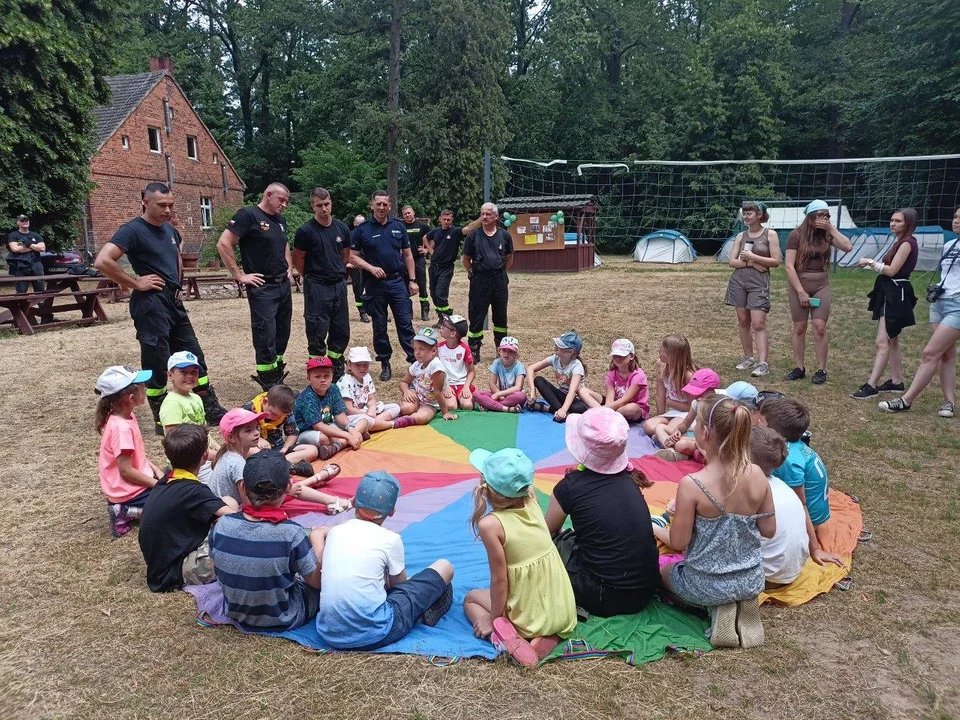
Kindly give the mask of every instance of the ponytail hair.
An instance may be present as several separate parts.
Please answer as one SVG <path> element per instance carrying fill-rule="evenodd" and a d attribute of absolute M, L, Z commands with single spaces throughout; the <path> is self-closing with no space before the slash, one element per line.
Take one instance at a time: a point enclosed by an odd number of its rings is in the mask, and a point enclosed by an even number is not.
<path fill-rule="evenodd" d="M 103 429 L 109 417 L 113 413 L 117 406 L 136 391 L 136 384 L 131 384 L 119 391 L 110 395 L 100 397 L 96 408 L 95 417 L 95 428 L 98 434 L 102 434 Z"/>
<path fill-rule="evenodd" d="M 233 444 L 238 441 L 237 430 L 244 426 L 239 426 L 230 431 L 224 438 L 224 443 L 220 445 L 211 463 L 211 469 L 215 468 L 217 464 L 228 451 L 234 451 Z"/>
<path fill-rule="evenodd" d="M 495 491 L 486 482 L 482 482 L 474 489 L 474 507 L 469 524 L 475 536 L 479 537 L 478 523 L 487 513 L 488 505 L 494 510 L 510 509 L 523 507 L 532 496 L 529 492 L 525 496 L 517 498 L 506 497 Z"/>
<path fill-rule="evenodd" d="M 745 405 L 729 397 L 720 397 L 710 403 L 700 402 L 698 406 L 697 421 L 699 425 L 714 436 L 717 456 L 729 473 L 729 478 L 732 482 L 730 493 L 739 480 L 748 470 L 751 464 L 751 434 L 752 426 L 751 413 Z"/>

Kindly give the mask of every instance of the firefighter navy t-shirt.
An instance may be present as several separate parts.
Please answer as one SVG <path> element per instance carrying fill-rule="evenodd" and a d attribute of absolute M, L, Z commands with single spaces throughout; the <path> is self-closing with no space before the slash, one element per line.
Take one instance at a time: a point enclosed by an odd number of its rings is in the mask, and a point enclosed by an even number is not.
<path fill-rule="evenodd" d="M 155 274 L 163 278 L 168 284 L 180 287 L 179 268 L 179 235 L 172 225 L 164 223 L 158 227 L 138 216 L 120 227 L 110 241 L 125 252 L 135 273 L 140 276 Z"/>
<path fill-rule="evenodd" d="M 458 226 L 452 226 L 448 229 L 436 228 L 429 233 L 429 238 L 434 244 L 434 251 L 432 257 L 432 262 L 437 265 L 451 265 L 456 261 L 463 240 L 462 227 Z"/>
<path fill-rule="evenodd" d="M 351 248 L 350 232 L 344 223 L 334 219 L 329 226 L 324 227 L 314 218 L 312 218 L 297 230 L 294 241 L 294 248 L 304 252 L 304 275 L 308 278 L 315 279 L 325 282 L 336 282 L 345 278 L 346 272 L 342 257 L 342 250 Z"/>
<path fill-rule="evenodd" d="M 256 205 L 239 209 L 229 223 L 227 229 L 238 236 L 242 267 L 245 273 L 261 273 L 267 278 L 277 278 L 287 275 L 288 267 L 285 254 L 288 245 L 284 216 L 267 214 Z"/>

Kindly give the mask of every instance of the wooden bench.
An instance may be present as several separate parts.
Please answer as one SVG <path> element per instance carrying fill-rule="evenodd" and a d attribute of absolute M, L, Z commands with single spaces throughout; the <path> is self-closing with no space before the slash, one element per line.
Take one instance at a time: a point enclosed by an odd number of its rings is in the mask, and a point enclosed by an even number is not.
<path fill-rule="evenodd" d="M 236 280 L 230 275 L 206 275 L 202 274 L 190 275 L 184 274 L 183 278 L 184 284 L 184 300 L 201 299 L 200 284 L 208 285 L 217 284 L 226 285 L 235 284 L 238 298 L 245 298 L 246 290 L 244 285 Z M 302 279 L 298 273 L 294 273 L 293 277 L 294 289 L 295 292 L 301 292 Z"/>
<path fill-rule="evenodd" d="M 34 335 L 37 331 L 62 327 L 87 325 L 107 321 L 107 316 L 100 302 L 100 296 L 114 296 L 115 288 L 100 287 L 84 290 L 78 285 L 85 277 L 57 275 L 31 278 L 0 278 L 0 286 L 10 285 L 19 281 L 41 279 L 48 283 L 48 289 L 39 293 L 28 293 L 0 294 L 0 307 L 4 311 L 0 316 L 0 323 L 13 324 L 22 335 Z M 81 317 L 66 320 L 52 321 L 54 314 L 80 310 Z M 92 281 L 98 278 L 85 278 Z"/>

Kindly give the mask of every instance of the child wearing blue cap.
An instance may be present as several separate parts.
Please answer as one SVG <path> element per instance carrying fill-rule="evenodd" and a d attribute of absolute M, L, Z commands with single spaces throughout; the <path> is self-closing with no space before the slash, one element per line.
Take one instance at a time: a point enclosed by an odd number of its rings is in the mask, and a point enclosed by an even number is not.
<path fill-rule="evenodd" d="M 434 626 L 451 606 L 454 569 L 449 561 L 442 558 L 408 579 L 406 574 L 403 543 L 399 534 L 382 527 L 387 518 L 393 515 L 401 486 L 395 477 L 384 471 L 376 471 L 364 475 L 353 499 L 355 518 L 333 528 L 328 532 L 322 555 L 321 600 L 316 622 L 318 633 L 325 642 L 337 649 L 374 650 L 395 643 L 407 634 L 418 621 Z"/>
<path fill-rule="evenodd" d="M 565 422 L 568 413 L 584 413 L 588 408 L 577 395 L 588 370 L 580 357 L 583 341 L 580 335 L 573 329 L 553 339 L 555 347 L 554 353 L 546 358 L 527 367 L 528 402 L 527 407 L 531 409 L 538 409 L 536 398 L 537 392 L 545 400 L 556 422 Z M 535 376 L 537 372 L 549 367 L 555 372 L 555 385 L 544 378 Z"/>
<path fill-rule="evenodd" d="M 509 653 L 514 660 L 523 666 L 532 667 L 549 654 L 562 638 L 569 636 L 575 628 L 577 621 L 574 595 L 568 574 L 547 528 L 543 513 L 531 493 L 534 474 L 533 462 L 518 448 L 507 448 L 494 453 L 478 448 L 470 454 L 470 463 L 482 473 L 482 481 L 475 492 L 475 508 L 470 523 L 487 550 L 491 577 L 491 588 L 470 590 L 464 601 L 464 609 L 477 637 L 490 637 L 495 646 Z"/>

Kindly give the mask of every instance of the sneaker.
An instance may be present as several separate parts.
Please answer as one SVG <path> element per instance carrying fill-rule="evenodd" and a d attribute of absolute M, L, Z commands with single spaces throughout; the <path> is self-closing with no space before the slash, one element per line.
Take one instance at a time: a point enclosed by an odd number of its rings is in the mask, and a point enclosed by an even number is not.
<path fill-rule="evenodd" d="M 904 382 L 895 383 L 891 380 L 887 380 L 875 389 L 879 392 L 885 392 L 900 393 L 904 392 Z"/>
<path fill-rule="evenodd" d="M 453 595 L 452 584 L 448 583 L 444 591 L 441 595 L 421 616 L 420 621 L 427 626 L 434 627 L 439 621 L 449 610 L 452 604 Z"/>
<path fill-rule="evenodd" d="M 906 412 L 910 410 L 911 405 L 907 403 L 901 398 L 895 398 L 895 399 L 878 403 L 878 408 L 882 411 L 892 413 Z"/>
<path fill-rule="evenodd" d="M 826 383 L 827 379 L 827 373 L 823 370 L 818 369 L 813 376 L 811 382 L 815 385 L 822 385 Z"/>
<path fill-rule="evenodd" d="M 110 522 L 110 529 L 113 537 L 122 537 L 129 533 L 131 529 L 131 521 L 127 513 L 125 505 L 119 504 L 108 504 L 108 514 Z"/>
<path fill-rule="evenodd" d="M 938 412 L 938 416 L 942 418 L 953 418 L 956 411 L 956 407 L 954 403 L 950 402 L 945 402 L 940 408 Z"/>
<path fill-rule="evenodd" d="M 360 313 L 360 321 L 363 323 L 368 324 L 372 321 L 371 320 L 369 316 L 366 312 L 362 311 Z"/>
<path fill-rule="evenodd" d="M 851 397 L 855 399 L 867 399 L 875 397 L 879 394 L 879 388 L 872 386 L 868 383 L 864 383 L 858 390 L 851 394 Z"/>
<path fill-rule="evenodd" d="M 785 375 L 783 379 L 789 381 L 794 381 L 806 378 L 805 368 L 796 367 Z"/>
<path fill-rule="evenodd" d="M 759 605 L 759 600 L 757 597 L 736 602 L 736 629 L 740 647 L 745 649 L 758 646 L 763 644 L 765 635 L 760 616 Z"/>
<path fill-rule="evenodd" d="M 498 650 L 507 652 L 516 663 L 524 667 L 536 667 L 539 661 L 537 653 L 527 640 L 520 637 L 515 628 L 506 617 L 500 616 L 493 621 L 493 631 L 490 639 Z"/>
<path fill-rule="evenodd" d="M 736 365 L 736 369 L 742 371 L 751 369 L 757 365 L 757 360 L 752 356 L 745 356 L 740 363 Z"/>
<path fill-rule="evenodd" d="M 289 468 L 289 475 L 307 478 L 314 476 L 315 472 L 311 463 L 306 461 L 301 461 L 295 464 L 291 464 Z"/>
<path fill-rule="evenodd" d="M 730 648 L 740 646 L 740 639 L 737 633 L 736 623 L 737 617 L 737 603 L 729 603 L 711 609 L 710 641 L 712 646 Z"/>
<path fill-rule="evenodd" d="M 759 377 L 766 376 L 769 372 L 769 368 L 768 363 L 764 362 L 759 362 L 751 373 L 751 377 Z"/>

